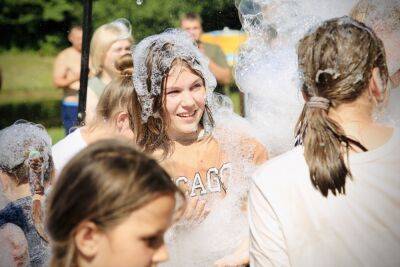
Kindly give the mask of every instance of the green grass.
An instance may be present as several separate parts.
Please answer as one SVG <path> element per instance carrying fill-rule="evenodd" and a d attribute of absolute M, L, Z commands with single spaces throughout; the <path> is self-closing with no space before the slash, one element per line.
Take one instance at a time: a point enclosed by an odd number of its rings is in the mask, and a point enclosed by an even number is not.
<path fill-rule="evenodd" d="M 231 92 L 230 95 L 230 97 L 233 103 L 235 113 L 240 114 L 241 110 L 240 112 L 240 96 L 239 92 Z"/>
<path fill-rule="evenodd" d="M 37 53 L 31 52 L 11 53 L 0 53 L 0 66 L 2 70 L 3 85 L 0 94 L 0 104 L 33 101 L 48 99 L 61 99 L 62 95 L 61 90 L 54 88 L 52 84 L 52 72 L 54 57 L 41 56 Z"/>
<path fill-rule="evenodd" d="M 50 136 L 52 140 L 52 144 L 54 145 L 55 144 L 60 140 L 64 138 L 65 134 L 64 132 L 64 128 L 62 127 L 56 127 L 52 128 L 47 128 L 48 133 Z"/>

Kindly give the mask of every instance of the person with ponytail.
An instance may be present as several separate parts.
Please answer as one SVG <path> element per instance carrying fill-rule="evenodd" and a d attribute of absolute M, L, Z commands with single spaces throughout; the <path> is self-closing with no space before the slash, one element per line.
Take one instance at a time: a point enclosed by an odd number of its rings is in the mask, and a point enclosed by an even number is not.
<path fill-rule="evenodd" d="M 305 104 L 296 127 L 297 147 L 262 166 L 255 174 L 250 189 L 249 202 L 250 238 L 250 266 L 400 266 L 400 179 L 400 129 L 378 124 L 373 118 L 373 113 L 386 99 L 388 80 L 388 72 L 383 44 L 370 28 L 348 17 L 327 20 L 300 40 L 298 46 L 298 63 L 302 81 L 302 88 Z"/>
<path fill-rule="evenodd" d="M 101 139 L 120 137 L 124 137 L 133 140 L 132 121 L 128 113 L 128 108 L 133 90 L 132 78 L 133 64 L 130 54 L 126 54 L 117 60 L 115 68 L 120 72 L 119 76 L 114 79 L 111 83 L 106 86 L 100 98 L 96 108 L 96 116 L 86 125 L 79 128 L 53 146 L 52 150 L 57 177 L 65 164 L 77 153 L 89 144 Z"/>
<path fill-rule="evenodd" d="M 108 139 L 93 143 L 73 157 L 65 167 L 50 193 L 47 205 L 47 218 L 46 222 L 52 250 L 51 267 L 147 267 L 154 266 L 168 259 L 168 252 L 164 243 L 164 234 L 170 226 L 181 214 L 185 204 L 183 194 L 173 182 L 170 176 L 158 165 L 156 161 L 137 151 L 133 146 L 123 141 Z"/>
<path fill-rule="evenodd" d="M 53 174 L 53 163 L 51 153 L 51 140 L 46 131 L 41 125 L 20 121 L 0 131 L 0 169 L 1 187 L 3 192 L 1 192 L 9 202 L 4 208 L 0 210 L 0 228 L 14 225 L 20 228 L 25 235 L 27 242 L 30 261 L 30 266 L 43 266 L 46 262 L 48 258 L 48 238 L 45 232 L 43 224 L 44 219 L 42 208 L 46 188 L 50 185 Z M 10 237 L 15 236 L 11 232 Z"/>

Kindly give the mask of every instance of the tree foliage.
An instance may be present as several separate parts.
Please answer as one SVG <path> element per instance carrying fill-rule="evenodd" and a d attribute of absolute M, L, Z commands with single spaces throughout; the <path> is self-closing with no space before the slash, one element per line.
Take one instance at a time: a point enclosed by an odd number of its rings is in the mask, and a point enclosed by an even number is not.
<path fill-rule="evenodd" d="M 66 35 L 71 25 L 81 21 L 83 9 L 82 1 L 76 0 L 0 0 L 0 33 L 1 37 L 0 49 L 8 49 L 15 47 L 22 49 L 41 49 L 50 53 L 52 49 L 67 46 Z M 139 41 L 146 36 L 160 32 L 167 28 L 178 27 L 180 14 L 191 11 L 201 13 L 205 30 L 222 29 L 224 25 L 233 28 L 240 28 L 240 23 L 237 17 L 237 13 L 233 0 L 143 0 L 142 4 L 138 5 L 135 0 L 93 0 L 93 28 L 121 17 L 127 18 L 131 22 L 135 39 Z"/>

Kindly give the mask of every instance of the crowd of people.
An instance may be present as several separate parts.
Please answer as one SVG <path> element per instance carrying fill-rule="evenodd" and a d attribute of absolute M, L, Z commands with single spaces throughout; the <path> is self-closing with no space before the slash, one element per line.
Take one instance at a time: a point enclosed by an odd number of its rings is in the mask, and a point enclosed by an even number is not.
<path fill-rule="evenodd" d="M 76 127 L 80 67 L 81 27 L 73 26 L 68 37 L 72 45 L 57 56 L 54 69 L 54 84 L 64 90 L 62 113 L 66 137 L 54 145 L 43 126 L 22 120 L 0 131 L 0 205 L 0 236 L 3 247 L 0 257 L 0 266 L 95 266 L 142 267 L 159 265 L 166 266 L 400 266 L 400 133 L 397 125 L 377 121 L 374 116 L 376 109 L 393 102 L 392 93 L 398 91 L 400 70 L 390 63 L 395 52 L 386 46 L 387 35 L 379 36 L 379 29 L 368 23 L 364 1 L 352 10 L 351 16 L 330 19 L 310 30 L 297 44 L 298 69 L 301 74 L 301 88 L 304 104 L 295 128 L 294 149 L 272 158 L 245 118 L 235 114 L 227 97 L 214 91 L 217 86 L 231 83 L 231 71 L 220 48 L 200 41 L 202 30 L 200 17 L 192 12 L 181 17 L 181 29 L 173 29 L 145 38 L 135 45 L 129 21 L 119 19 L 99 27 L 93 34 L 90 55 L 91 76 L 88 84 L 86 125 Z M 400 9 L 398 5 L 394 13 L 399 19 Z"/>

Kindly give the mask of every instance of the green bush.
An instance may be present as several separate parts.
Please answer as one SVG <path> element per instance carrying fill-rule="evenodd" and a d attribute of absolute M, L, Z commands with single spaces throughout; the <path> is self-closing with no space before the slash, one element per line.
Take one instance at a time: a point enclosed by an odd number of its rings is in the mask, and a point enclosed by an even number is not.
<path fill-rule="evenodd" d="M 58 44 L 62 43 L 61 37 L 56 35 L 47 35 L 44 40 L 39 40 L 39 48 L 40 46 L 39 53 L 42 55 L 55 55 L 59 52 L 60 52 L 58 48 L 57 47 L 61 46 Z"/>
<path fill-rule="evenodd" d="M 39 51 L 43 55 L 52 55 L 58 50 L 69 45 L 67 39 L 68 30 L 72 24 L 81 22 L 83 15 L 83 0 L 23 0 L 18 1 L 12 0 L 0 0 L 0 33 L 1 38 L 0 50 L 9 50 L 15 48 Z M 242 27 L 241 26 L 233 0 L 158 0 L 142 0 L 142 4 L 138 5 L 135 0 L 94 0 L 93 4 L 92 25 L 94 30 L 101 25 L 122 17 L 127 18 L 132 24 L 133 33 L 137 42 L 149 35 L 158 33 L 168 28 L 179 26 L 179 17 L 182 13 L 191 11 L 201 13 L 205 31 L 221 29 L 225 26 L 238 29 Z"/>
<path fill-rule="evenodd" d="M 22 119 L 33 122 L 42 124 L 46 127 L 56 127 L 61 125 L 60 110 L 60 100 L 44 100 L 44 101 L 9 103 L 0 105 L 0 129 L 4 128 L 14 123 L 17 119 Z"/>

